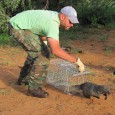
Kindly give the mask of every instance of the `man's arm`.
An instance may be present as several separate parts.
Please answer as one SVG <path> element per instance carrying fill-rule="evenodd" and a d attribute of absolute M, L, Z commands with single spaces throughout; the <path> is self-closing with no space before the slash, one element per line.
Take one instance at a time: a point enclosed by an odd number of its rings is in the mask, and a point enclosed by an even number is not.
<path fill-rule="evenodd" d="M 46 38 L 48 37 L 44 36 L 43 35 L 42 40 L 47 46 L 47 39 Z"/>
<path fill-rule="evenodd" d="M 46 36 L 43 36 L 42 39 L 44 41 L 46 41 Z"/>
<path fill-rule="evenodd" d="M 56 56 L 69 61 L 74 63 L 79 67 L 79 71 L 82 72 L 84 71 L 84 65 L 78 57 L 76 61 L 76 58 L 75 58 L 66 52 L 62 49 L 61 48 L 58 40 L 52 39 L 53 38 L 48 38 L 48 42 L 50 49 L 52 53 L 52 54 L 56 55 Z"/>
<path fill-rule="evenodd" d="M 48 43 L 51 50 L 52 54 L 56 55 L 56 56 L 69 61 L 72 62 L 76 62 L 76 58 L 75 58 L 62 49 L 61 48 L 58 40 L 52 39 L 53 38 L 48 38 Z"/>

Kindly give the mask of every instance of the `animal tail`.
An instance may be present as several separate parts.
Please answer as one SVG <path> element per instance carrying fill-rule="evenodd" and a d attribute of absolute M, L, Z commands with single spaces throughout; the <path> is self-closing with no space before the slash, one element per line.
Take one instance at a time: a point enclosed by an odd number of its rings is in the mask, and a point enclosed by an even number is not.
<path fill-rule="evenodd" d="M 79 93 L 81 89 L 80 86 L 81 85 L 72 85 L 69 90 L 71 94 L 75 94 L 74 95 Z"/>

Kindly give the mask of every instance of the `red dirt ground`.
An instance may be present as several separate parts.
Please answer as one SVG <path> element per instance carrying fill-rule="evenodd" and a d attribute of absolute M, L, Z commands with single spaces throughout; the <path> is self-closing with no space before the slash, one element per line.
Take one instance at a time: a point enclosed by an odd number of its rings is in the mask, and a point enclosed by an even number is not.
<path fill-rule="evenodd" d="M 82 49 L 84 53 L 71 54 L 77 57 L 80 57 L 84 64 L 90 67 L 95 74 L 94 73 L 94 78 L 93 82 L 97 83 L 98 84 L 105 84 L 110 86 L 111 88 L 111 94 L 109 95 L 107 100 L 104 100 L 104 96 L 101 96 L 99 100 L 93 97 L 90 99 L 88 99 L 82 96 L 74 96 L 65 94 L 49 86 L 46 86 L 45 89 L 50 94 L 48 98 L 42 99 L 37 98 L 29 96 L 26 95 L 28 89 L 24 86 L 18 86 L 15 84 L 17 80 L 20 71 L 20 67 L 22 67 L 25 59 L 26 58 L 26 54 L 23 50 L 19 48 L 5 47 L 1 47 L 0 50 L 1 55 L 0 56 L 0 115 L 115 115 L 115 75 L 111 72 L 115 71 L 115 30 L 111 30 L 113 31 L 105 31 L 103 32 L 108 33 L 108 40 L 106 41 L 95 40 L 91 39 L 81 40 L 77 40 L 72 43 L 72 47 L 76 48 L 80 48 Z"/>

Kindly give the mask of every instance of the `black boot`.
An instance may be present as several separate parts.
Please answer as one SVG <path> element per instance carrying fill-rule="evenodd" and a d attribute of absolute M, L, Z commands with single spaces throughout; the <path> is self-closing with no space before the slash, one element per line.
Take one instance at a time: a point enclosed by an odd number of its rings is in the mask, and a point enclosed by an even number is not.
<path fill-rule="evenodd" d="M 28 81 L 26 81 L 26 77 L 29 73 L 31 69 L 29 64 L 27 65 L 25 65 L 21 70 L 20 75 L 17 82 L 17 85 L 23 85 L 21 84 L 27 85 L 28 83 Z"/>
<path fill-rule="evenodd" d="M 21 84 L 28 85 L 28 80 L 27 82 L 26 77 L 30 72 L 30 71 L 32 68 L 34 62 L 34 58 L 33 60 L 31 59 L 32 60 L 28 59 L 28 56 L 27 58 L 24 65 L 21 70 L 20 75 L 17 82 L 17 85 L 23 85 Z"/>
<path fill-rule="evenodd" d="M 49 96 L 49 93 L 48 93 L 41 89 L 43 88 L 40 87 L 36 89 L 29 89 L 28 87 L 28 93 L 27 91 L 28 96 L 29 94 L 35 97 L 41 98 L 45 98 Z"/>
<path fill-rule="evenodd" d="M 23 78 L 24 79 L 20 78 L 19 78 L 17 82 L 17 85 L 28 85 L 29 84 L 28 81 L 27 81 Z"/>

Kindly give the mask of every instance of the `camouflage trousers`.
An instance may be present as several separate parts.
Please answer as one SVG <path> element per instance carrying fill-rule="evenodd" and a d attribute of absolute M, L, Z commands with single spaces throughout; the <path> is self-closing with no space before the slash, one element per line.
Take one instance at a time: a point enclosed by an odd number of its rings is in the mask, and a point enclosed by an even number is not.
<path fill-rule="evenodd" d="M 11 30 L 10 28 L 10 34 L 14 37 L 17 42 L 18 40 L 18 42 L 27 53 L 28 55 L 25 62 L 23 67 L 22 68 L 20 73 L 19 80 L 21 80 L 25 79 L 28 83 L 29 88 L 34 89 L 39 88 L 37 87 L 41 87 L 43 86 L 45 82 L 44 83 L 47 73 L 47 68 L 49 64 L 50 53 L 47 47 L 44 43 L 40 38 L 38 35 L 32 33 L 31 31 L 27 30 L 17 30 L 12 28 Z"/>

